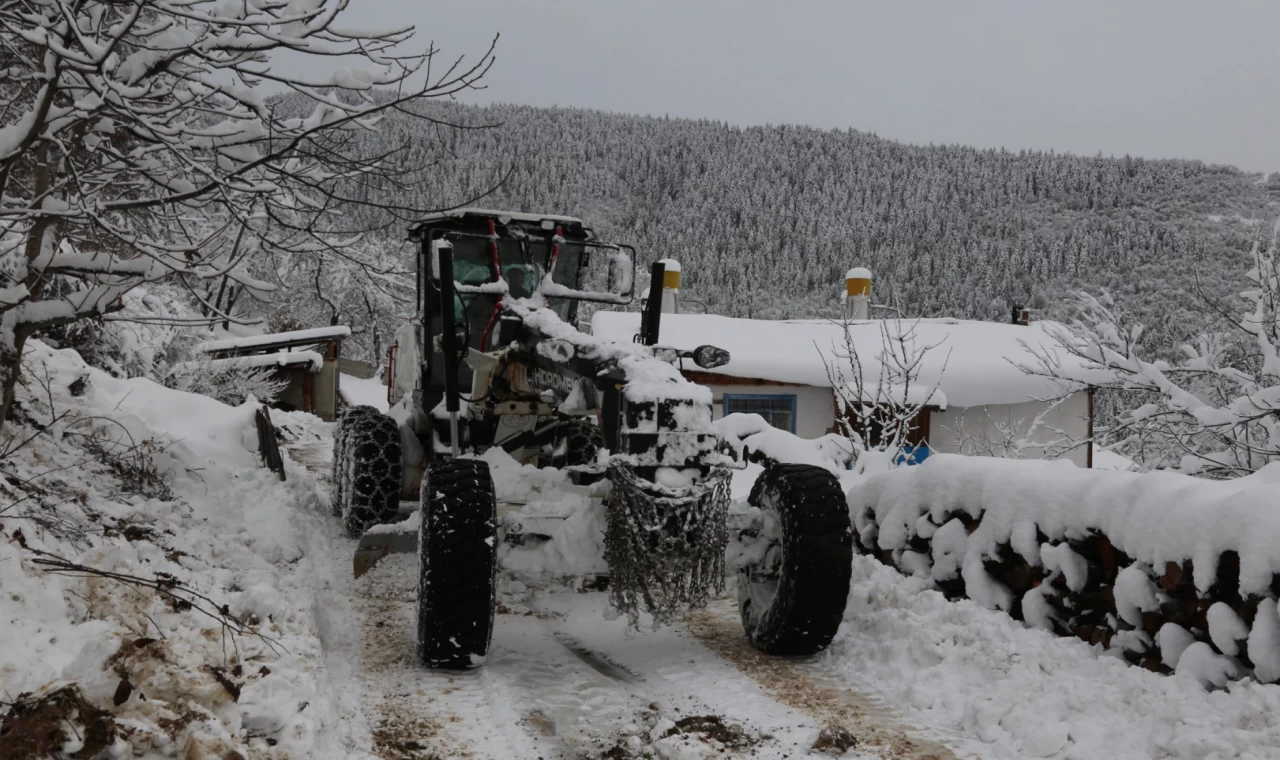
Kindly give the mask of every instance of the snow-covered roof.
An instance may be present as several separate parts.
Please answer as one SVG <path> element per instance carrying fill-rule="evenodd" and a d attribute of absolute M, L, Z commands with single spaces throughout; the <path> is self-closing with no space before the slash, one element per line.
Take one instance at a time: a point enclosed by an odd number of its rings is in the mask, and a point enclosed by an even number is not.
<path fill-rule="evenodd" d="M 223 339 L 203 342 L 197 345 L 196 351 L 203 353 L 214 353 L 226 351 L 243 351 L 251 349 L 288 344 L 320 343 L 335 338 L 350 337 L 351 331 L 348 326 L 327 326 L 302 330 Z"/>
<path fill-rule="evenodd" d="M 467 215 L 494 217 L 500 220 L 513 220 L 534 223 L 539 223 L 546 220 L 562 224 L 583 224 L 579 218 L 549 214 L 526 213 L 476 208 L 463 208 L 430 214 L 421 218 L 414 223 L 415 226 L 452 218 L 460 218 Z"/>
<path fill-rule="evenodd" d="M 320 354 L 313 351 L 283 351 L 279 352 L 208 360 L 201 362 L 187 362 L 180 366 L 192 368 L 227 369 L 252 369 L 274 367 L 307 367 L 311 373 L 319 372 L 323 367 L 324 359 Z"/>
<path fill-rule="evenodd" d="M 880 364 L 875 358 L 884 352 L 883 328 L 894 334 L 911 333 L 915 347 L 934 347 L 924 355 L 917 380 L 922 390 L 934 385 L 942 394 L 933 400 L 955 407 L 969 407 L 1062 397 L 1072 389 L 1046 377 L 1026 374 L 1019 366 L 1039 366 L 1028 346 L 1055 353 L 1076 377 L 1091 377 L 1080 362 L 1067 354 L 1043 327 L 1051 323 L 1034 323 L 1029 326 L 949 319 L 871 320 L 850 323 L 850 334 L 863 367 L 864 385 L 870 386 L 880 378 Z M 707 343 L 730 351 L 730 363 L 708 371 L 727 376 L 831 388 L 827 365 L 840 366 L 847 380 L 852 380 L 840 323 L 823 320 L 770 321 L 697 314 L 662 314 L 659 344 L 688 351 Z M 591 322 L 594 336 L 628 343 L 639 330 L 639 313 L 596 311 Z M 685 370 L 700 370 L 686 360 Z"/>

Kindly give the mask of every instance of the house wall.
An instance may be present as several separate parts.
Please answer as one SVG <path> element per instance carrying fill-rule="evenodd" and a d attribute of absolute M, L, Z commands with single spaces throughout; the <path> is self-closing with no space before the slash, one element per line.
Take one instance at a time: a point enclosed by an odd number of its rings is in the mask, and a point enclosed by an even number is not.
<path fill-rule="evenodd" d="M 1044 402 L 1033 401 L 1014 404 L 994 405 L 978 408 L 951 408 L 944 411 L 930 410 L 928 440 L 930 449 L 942 453 L 986 454 L 998 451 L 1007 431 L 1021 437 L 1026 435 L 1046 406 Z M 1066 458 L 1082 468 L 1090 466 L 1091 443 L 1063 452 L 1061 446 L 1046 445 L 1065 439 L 1084 440 L 1090 436 L 1090 411 L 1089 392 L 1081 391 L 1067 397 L 1040 420 L 1030 442 L 1046 446 L 1027 446 L 1021 454 L 1026 458 Z M 796 433 L 800 438 L 815 439 L 831 431 L 834 424 L 834 397 L 831 389 L 822 387 L 752 384 L 704 384 L 712 390 L 714 419 L 723 417 L 723 395 L 796 395 Z"/>
<path fill-rule="evenodd" d="M 945 453 L 985 454 L 998 449 L 1005 436 L 1003 430 L 1014 431 L 1019 437 L 1026 434 L 1034 424 L 1036 416 L 1045 411 L 1046 403 L 1033 401 L 1007 405 L 995 405 L 979 408 L 951 408 L 945 411 L 934 411 L 931 415 L 929 442 L 932 450 Z M 1044 416 L 1031 438 L 1031 442 L 1048 444 L 1066 437 L 1077 440 L 1088 439 L 1090 432 L 1090 405 L 1088 391 L 1080 391 L 1069 396 Z M 1067 458 L 1080 467 L 1088 467 L 1091 444 L 1085 444 L 1055 458 Z M 1053 447 L 1030 446 L 1022 452 L 1025 458 L 1043 458 L 1054 455 Z"/>
<path fill-rule="evenodd" d="M 820 437 L 825 434 L 832 428 L 834 421 L 833 395 L 830 388 L 803 386 L 761 385 L 708 385 L 713 395 L 713 407 L 714 419 L 720 419 L 723 415 L 723 398 L 726 393 L 732 395 L 796 395 L 796 435 L 802 438 L 811 439 Z"/>
<path fill-rule="evenodd" d="M 331 421 L 336 419 L 340 374 L 338 370 L 338 361 L 326 359 L 323 364 L 321 370 L 313 375 L 314 413 L 323 420 Z"/>

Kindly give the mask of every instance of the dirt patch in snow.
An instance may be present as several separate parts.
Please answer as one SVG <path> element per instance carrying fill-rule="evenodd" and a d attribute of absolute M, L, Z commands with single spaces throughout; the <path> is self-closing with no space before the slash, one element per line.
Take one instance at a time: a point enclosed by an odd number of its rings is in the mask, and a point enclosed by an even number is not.
<path fill-rule="evenodd" d="M 738 724 L 725 722 L 721 717 L 712 715 L 691 716 L 675 721 L 675 725 L 666 731 L 663 738 L 667 738 L 678 735 L 695 736 L 733 750 L 746 749 L 760 742 L 761 737 L 748 731 Z"/>
<path fill-rule="evenodd" d="M 444 760 L 428 744 L 426 737 L 433 736 L 438 730 L 438 726 L 431 722 L 420 718 L 409 718 L 406 723 L 400 720 L 406 716 L 387 713 L 384 706 L 382 723 L 374 728 L 373 735 L 375 753 L 384 760 Z"/>
<path fill-rule="evenodd" d="M 397 691 L 411 686 L 384 682 L 380 699 L 370 712 L 375 753 L 385 760 L 435 760 L 442 757 L 435 750 L 442 726 L 422 710 L 421 701 L 429 696 L 419 691 L 411 695 Z M 365 604 L 364 652 L 366 673 L 379 680 L 413 669 L 411 632 L 402 622 L 402 603 L 385 599 L 370 599 Z"/>
<path fill-rule="evenodd" d="M 757 682 L 771 697 L 781 703 L 814 716 L 833 733 L 838 728 L 854 739 L 860 751 L 878 753 L 881 757 L 899 760 L 953 760 L 956 756 L 943 746 L 914 735 L 891 710 L 877 704 L 851 689 L 839 689 L 816 682 L 801 660 L 766 655 L 753 648 L 747 640 L 738 621 L 736 607 L 722 600 L 712 603 L 710 609 L 694 613 L 686 622 L 687 630 L 706 646 Z"/>
<path fill-rule="evenodd" d="M 851 732 L 841 726 L 826 726 L 819 733 L 818 737 L 814 742 L 811 749 L 818 753 L 833 755 L 842 755 L 857 746 L 857 739 Z"/>
<path fill-rule="evenodd" d="M 645 760 L 656 757 L 705 757 L 710 752 L 713 756 L 746 757 L 755 756 L 749 751 L 771 737 L 715 715 L 702 715 L 688 716 L 674 720 L 663 715 L 658 704 L 654 703 L 637 715 L 637 723 L 619 739 L 615 745 L 602 754 L 590 756 L 602 760 Z"/>
<path fill-rule="evenodd" d="M 0 756 L 9 760 L 33 760 L 50 757 L 91 758 L 107 748 L 115 741 L 118 729 L 111 715 L 87 702 L 75 686 L 67 686 L 41 697 L 24 696 L 12 703 L 0 718 Z"/>

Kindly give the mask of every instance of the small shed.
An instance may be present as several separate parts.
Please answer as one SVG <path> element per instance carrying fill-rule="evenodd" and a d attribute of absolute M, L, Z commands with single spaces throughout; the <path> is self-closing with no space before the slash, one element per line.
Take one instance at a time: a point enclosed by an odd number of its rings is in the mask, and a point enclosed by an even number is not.
<path fill-rule="evenodd" d="M 274 376 L 288 383 L 274 404 L 278 408 L 312 413 L 327 421 L 337 419 L 340 375 L 339 367 L 341 342 L 352 334 L 348 326 L 331 326 L 303 330 L 206 341 L 196 347 L 197 352 L 210 357 L 211 366 L 269 367 L 274 369 Z"/>
<path fill-rule="evenodd" d="M 1041 323 L 1009 324 L 953 319 L 852 320 L 845 323 L 828 320 L 752 320 L 715 315 L 663 313 L 658 344 L 690 350 L 707 343 L 730 351 L 730 363 L 707 371 L 686 362 L 681 369 L 686 378 L 712 389 L 715 417 L 737 412 L 758 413 L 776 427 L 810 440 L 836 430 L 838 411 L 836 384 L 850 381 L 849 345 L 858 354 L 863 377 L 859 389 L 874 388 L 881 399 L 904 396 L 902 387 L 876 388 L 882 377 L 886 330 L 910 333 L 910 342 L 925 351 L 904 404 L 922 406 L 908 444 L 946 453 L 989 454 L 1014 438 L 1023 440 L 1023 457 L 1066 458 L 1083 467 L 1092 467 L 1093 392 L 1078 385 L 1069 387 L 1021 368 L 1037 363 L 1032 351 L 1048 352 L 1066 365 L 1074 362 Z M 639 313 L 596 311 L 591 325 L 595 336 L 628 343 L 639 330 Z M 1058 445 L 1065 440 L 1081 442 L 1077 445 Z"/>

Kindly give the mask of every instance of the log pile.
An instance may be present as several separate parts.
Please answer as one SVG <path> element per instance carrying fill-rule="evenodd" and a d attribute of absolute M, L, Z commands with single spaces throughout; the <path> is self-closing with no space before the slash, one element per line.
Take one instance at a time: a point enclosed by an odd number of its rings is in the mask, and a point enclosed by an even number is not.
<path fill-rule="evenodd" d="M 1037 545 L 1045 547 L 1065 546 L 1084 561 L 1083 583 L 1073 590 L 1066 574 L 1027 560 L 1007 543 L 1002 543 L 981 562 L 990 579 L 1009 590 L 1012 601 L 1006 612 L 1019 621 L 1028 622 L 1023 606 L 1028 594 L 1038 589 L 1051 611 L 1046 628 L 1061 636 L 1072 636 L 1104 649 L 1117 649 L 1129 663 L 1165 675 L 1173 672 L 1157 644 L 1157 635 L 1167 623 L 1182 627 L 1196 640 L 1208 644 L 1215 653 L 1235 658 L 1245 672 L 1262 681 L 1275 681 L 1253 672 L 1256 666 L 1250 657 L 1248 637 L 1235 640 L 1236 651 L 1225 651 L 1210 633 L 1209 610 L 1216 604 L 1224 604 L 1251 630 L 1257 617 L 1260 603 L 1280 597 L 1280 573 L 1272 577 L 1271 594 L 1240 595 L 1240 557 L 1234 550 L 1219 554 L 1214 582 L 1205 593 L 1195 588 L 1193 561 L 1167 562 L 1163 567 L 1151 568 L 1130 558 L 1104 535 L 1095 531 L 1081 538 L 1055 542 L 1037 530 Z M 881 549 L 872 541 L 869 547 L 855 531 L 855 547 L 908 575 L 922 573 L 921 556 L 927 568 L 933 565 L 933 542 L 917 533 L 909 538 L 906 550 Z M 1132 567 L 1145 574 L 1153 589 L 1157 608 L 1143 611 L 1137 624 L 1126 621 L 1117 610 L 1116 583 L 1121 572 Z M 938 590 L 952 600 L 968 597 L 965 579 L 958 573 L 951 577 L 933 579 Z M 981 523 L 968 514 L 943 514 L 941 525 L 958 518 L 968 534 L 973 534 Z"/>

